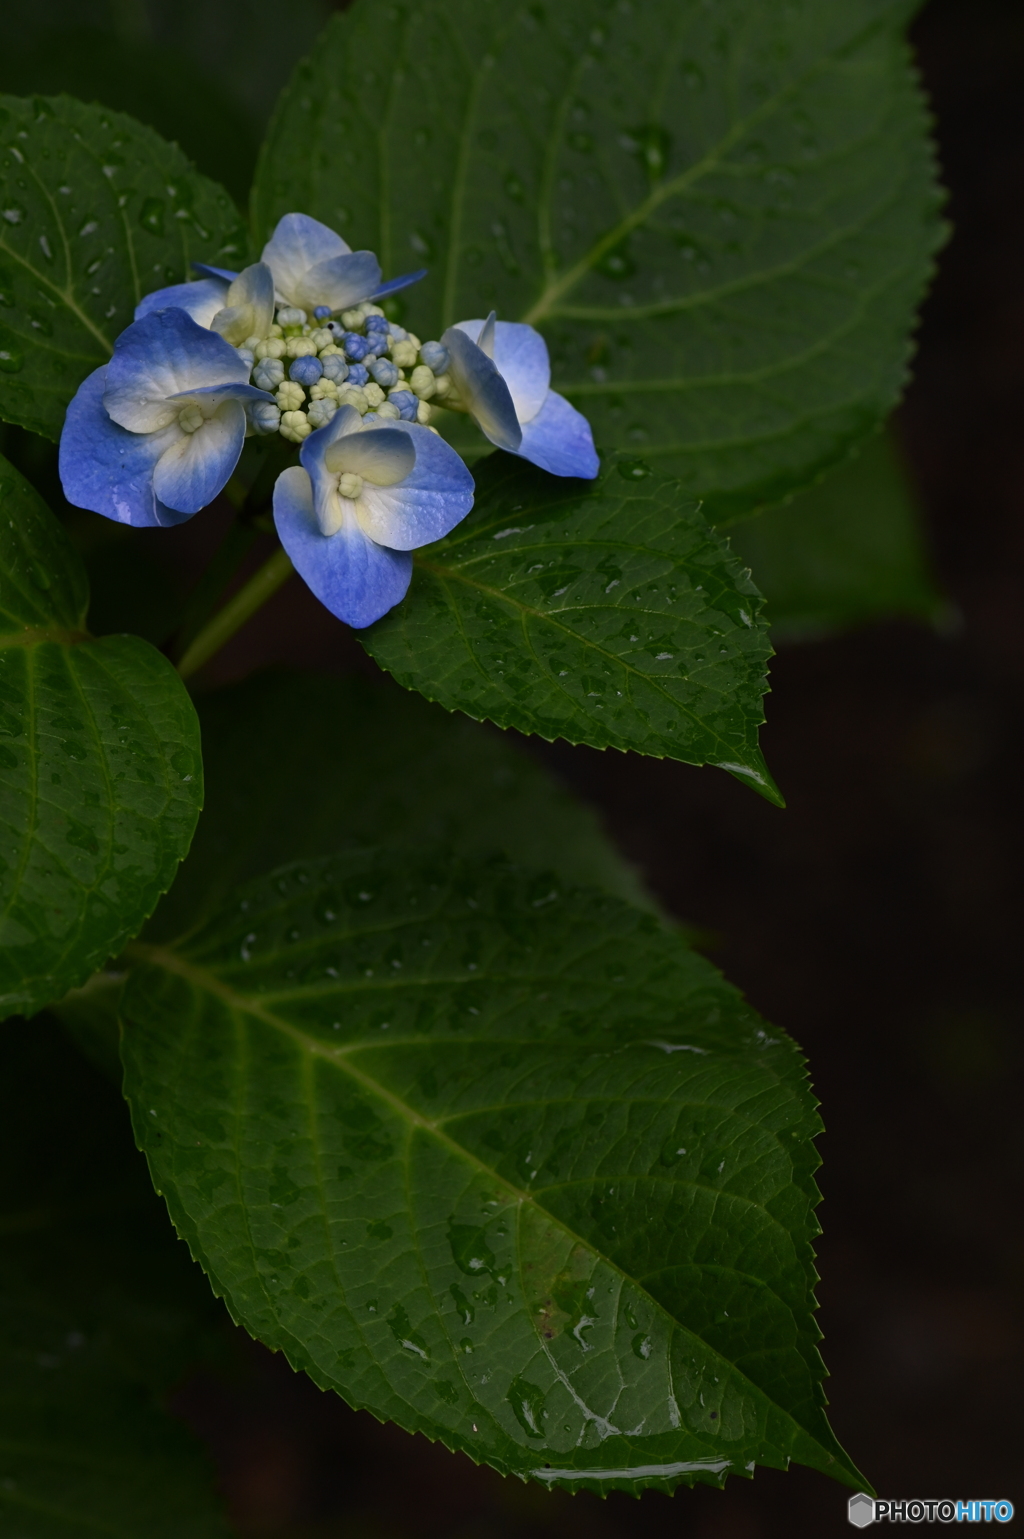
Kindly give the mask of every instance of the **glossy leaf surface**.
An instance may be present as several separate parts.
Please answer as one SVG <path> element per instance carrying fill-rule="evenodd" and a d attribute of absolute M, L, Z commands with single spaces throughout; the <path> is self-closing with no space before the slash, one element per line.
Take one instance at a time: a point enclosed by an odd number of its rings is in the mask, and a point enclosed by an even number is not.
<path fill-rule="evenodd" d="M 131 635 L 92 639 L 84 628 L 88 594 L 82 566 L 59 524 L 24 479 L 0 459 L 0 1014 L 31 1013 L 85 979 L 137 931 L 171 881 L 190 841 L 203 799 L 198 721 L 187 693 L 168 661 L 147 643 Z"/>
<path fill-rule="evenodd" d="M 405 601 L 359 637 L 372 656 L 402 683 L 449 707 L 526 733 L 724 767 L 773 800 L 780 800 L 757 745 L 769 650 L 758 591 L 680 487 L 637 460 L 611 458 L 595 483 L 554 478 L 513 457 L 497 453 L 476 468 L 477 494 L 473 511 L 445 540 L 416 553 L 413 585 Z"/>
<path fill-rule="evenodd" d="M 135 305 L 148 291 L 191 277 L 193 260 L 235 267 L 245 259 L 246 235 L 236 208 L 221 187 L 198 173 L 178 148 L 127 116 L 65 97 L 27 99 L 0 95 L 0 417 L 52 438 L 59 437 L 67 405 L 84 376 L 108 361 L 116 337 L 132 320 Z"/>
<path fill-rule="evenodd" d="M 512 739 L 432 705 L 384 680 L 342 678 L 281 670 L 259 675 L 197 700 L 203 743 L 206 794 L 203 818 L 182 871 L 146 929 L 146 939 L 170 938 L 217 911 L 232 888 L 280 864 L 360 845 L 383 845 L 402 851 L 446 841 L 456 855 L 480 859 L 502 851 L 536 867 L 556 870 L 563 881 L 600 885 L 631 901 L 644 901 L 639 879 L 602 833 L 595 812 L 577 801 Z"/>
<path fill-rule="evenodd" d="M 941 617 L 945 605 L 932 576 L 916 499 L 894 438 L 882 433 L 867 442 L 856 456 L 834 468 L 820 484 L 797 495 L 791 504 L 730 525 L 726 531 L 732 550 L 752 569 L 766 598 L 765 611 L 774 641 L 811 638 L 883 617 L 903 615 L 934 621 Z"/>
<path fill-rule="evenodd" d="M 574 1489 L 670 1487 L 797 1459 L 852 1483 L 860 1482 L 825 1421 L 812 1292 L 817 1117 L 799 1054 L 785 1037 L 766 1028 L 716 972 L 650 915 L 590 889 L 573 890 L 510 866 L 377 851 L 290 867 L 238 891 L 216 919 L 173 946 L 135 944 L 122 1012 L 125 1082 L 137 1135 L 176 1224 L 234 1315 L 254 1334 L 351 1402 L 505 1470 Z"/>
<path fill-rule="evenodd" d="M 227 1539 L 209 1467 L 188 1431 L 162 1409 L 161 1398 L 199 1356 L 208 1356 L 223 1315 L 183 1246 L 176 1241 L 132 1142 L 127 1112 L 117 1092 L 87 1065 L 52 1020 L 42 1018 L 31 1033 L 12 1023 L 0 1028 L 0 1530 L 7 1539 L 76 1539 L 95 1534 L 131 1539 Z"/>
<path fill-rule="evenodd" d="M 216 913 L 233 887 L 287 860 L 310 858 L 356 846 L 384 845 L 399 851 L 447 840 L 456 855 L 480 859 L 504 852 L 565 882 L 596 884 L 640 906 L 653 907 L 636 874 L 603 833 L 593 810 L 577 801 L 509 736 L 432 705 L 387 681 L 274 670 L 197 698 L 203 742 L 205 803 L 193 844 L 176 879 L 142 934 L 149 942 L 172 938 Z M 127 970 L 124 959 L 67 994 L 55 1009 L 80 1045 L 120 1083 L 117 1012 Z"/>
<path fill-rule="evenodd" d="M 628 447 L 677 475 L 720 516 L 776 501 L 832 461 L 887 413 L 905 381 L 910 327 L 942 232 L 926 120 L 901 33 L 911 7 L 902 0 L 814 0 L 788 8 L 755 1 L 646 0 L 642 5 L 593 0 L 500 4 L 495 0 L 359 0 L 331 26 L 282 99 L 258 171 L 254 209 L 260 239 L 283 213 L 301 206 L 358 245 L 377 249 L 387 274 L 426 264 L 432 275 L 403 298 L 402 318 L 425 340 L 452 322 L 488 314 L 538 324 L 551 346 L 554 385 L 590 417 L 599 447 Z"/>

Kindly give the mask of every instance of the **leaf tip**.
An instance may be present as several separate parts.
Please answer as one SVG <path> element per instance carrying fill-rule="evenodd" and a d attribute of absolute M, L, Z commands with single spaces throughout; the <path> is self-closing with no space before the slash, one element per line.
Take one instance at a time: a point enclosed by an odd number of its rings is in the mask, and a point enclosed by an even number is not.
<path fill-rule="evenodd" d="M 786 807 L 785 799 L 770 773 L 764 759 L 758 749 L 751 756 L 751 762 L 746 764 L 732 761 L 717 761 L 715 767 L 721 768 L 754 789 L 774 806 L 781 809 Z"/>

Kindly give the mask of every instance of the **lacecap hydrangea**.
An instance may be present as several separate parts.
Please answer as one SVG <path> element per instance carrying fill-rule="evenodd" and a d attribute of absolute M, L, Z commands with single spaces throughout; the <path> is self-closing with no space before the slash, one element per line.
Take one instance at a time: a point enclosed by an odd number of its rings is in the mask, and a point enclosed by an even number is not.
<path fill-rule="evenodd" d="M 274 524 L 296 569 L 331 612 L 357 628 L 372 623 L 403 597 L 412 575 L 411 551 L 444 536 L 472 507 L 473 481 L 463 462 L 431 424 L 439 408 L 468 412 L 492 442 L 558 475 L 594 477 L 599 466 L 587 420 L 551 388 L 547 346 L 534 328 L 495 320 L 459 322 L 436 341 L 424 341 L 387 318 L 378 301 L 423 278 L 424 269 L 385 282 L 373 252 L 351 250 L 339 234 L 296 212 L 281 219 L 257 262 L 239 272 L 196 264 L 200 278 L 152 292 L 137 305 L 134 322 L 116 342 L 111 362 L 88 377 L 69 407 L 60 449 L 61 476 L 68 501 L 135 526 L 178 524 L 215 499 L 235 471 L 246 436 L 278 435 L 300 448 L 300 464 L 282 472 L 274 492 Z"/>

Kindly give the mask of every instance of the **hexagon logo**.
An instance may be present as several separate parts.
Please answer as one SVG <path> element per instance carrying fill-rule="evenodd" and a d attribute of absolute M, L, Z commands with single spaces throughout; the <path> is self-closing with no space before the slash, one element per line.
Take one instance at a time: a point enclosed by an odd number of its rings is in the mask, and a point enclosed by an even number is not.
<path fill-rule="evenodd" d="M 875 1522 L 875 1511 L 873 1499 L 864 1493 L 859 1493 L 849 1498 L 848 1509 L 848 1521 L 859 1529 Z"/>

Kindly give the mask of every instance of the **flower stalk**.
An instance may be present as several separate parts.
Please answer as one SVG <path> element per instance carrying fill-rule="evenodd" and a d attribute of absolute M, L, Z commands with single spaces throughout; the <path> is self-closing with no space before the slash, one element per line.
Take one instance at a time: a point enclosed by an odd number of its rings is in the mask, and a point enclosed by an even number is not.
<path fill-rule="evenodd" d="M 290 559 L 284 549 L 278 548 L 231 599 L 209 621 L 190 644 L 177 665 L 177 672 L 182 679 L 187 679 L 200 670 L 273 595 L 295 570 Z"/>

